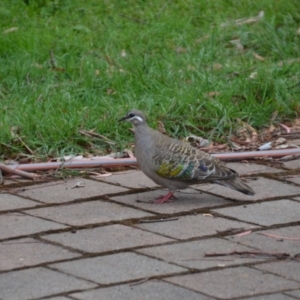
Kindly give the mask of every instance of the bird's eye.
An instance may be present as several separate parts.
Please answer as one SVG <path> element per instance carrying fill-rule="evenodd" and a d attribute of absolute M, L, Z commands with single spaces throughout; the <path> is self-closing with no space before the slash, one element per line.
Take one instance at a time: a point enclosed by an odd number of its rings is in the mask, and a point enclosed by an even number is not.
<path fill-rule="evenodd" d="M 135 116 L 134 113 L 129 113 L 128 116 L 129 118 L 133 118 Z"/>

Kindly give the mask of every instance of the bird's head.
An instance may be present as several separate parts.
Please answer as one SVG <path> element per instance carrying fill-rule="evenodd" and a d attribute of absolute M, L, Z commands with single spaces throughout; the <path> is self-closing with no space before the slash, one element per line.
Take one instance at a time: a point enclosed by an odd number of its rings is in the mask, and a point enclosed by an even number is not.
<path fill-rule="evenodd" d="M 124 121 L 125 120 L 130 122 L 134 125 L 137 126 L 141 124 L 145 124 L 146 123 L 146 119 L 144 115 L 141 111 L 137 110 L 132 110 L 128 112 L 127 115 L 118 120 L 118 122 Z"/>

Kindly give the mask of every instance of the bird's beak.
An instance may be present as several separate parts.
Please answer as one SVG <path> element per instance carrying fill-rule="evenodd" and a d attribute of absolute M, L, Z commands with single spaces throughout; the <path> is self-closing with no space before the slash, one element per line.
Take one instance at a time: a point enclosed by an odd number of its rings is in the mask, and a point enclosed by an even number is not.
<path fill-rule="evenodd" d="M 128 119 L 128 116 L 127 115 L 118 120 L 118 122 L 121 122 Z"/>

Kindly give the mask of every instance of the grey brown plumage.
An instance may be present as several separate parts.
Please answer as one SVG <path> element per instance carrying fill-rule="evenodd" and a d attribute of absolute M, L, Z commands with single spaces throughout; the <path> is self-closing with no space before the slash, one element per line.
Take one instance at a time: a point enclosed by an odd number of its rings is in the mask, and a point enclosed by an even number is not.
<path fill-rule="evenodd" d="M 247 195 L 254 195 L 254 191 L 240 179 L 236 171 L 229 168 L 218 159 L 189 145 L 189 144 L 169 137 L 157 131 L 152 129 L 147 125 L 145 117 L 143 113 L 137 110 L 131 110 L 128 114 L 118 121 L 127 120 L 133 124 L 135 128 L 135 153 L 139 167 L 144 173 L 156 183 L 169 189 L 170 191 L 167 195 L 159 199 L 156 203 L 162 203 L 168 201 L 172 197 L 174 192 L 179 189 L 184 189 L 193 184 L 204 182 L 213 182 L 231 188 Z"/>

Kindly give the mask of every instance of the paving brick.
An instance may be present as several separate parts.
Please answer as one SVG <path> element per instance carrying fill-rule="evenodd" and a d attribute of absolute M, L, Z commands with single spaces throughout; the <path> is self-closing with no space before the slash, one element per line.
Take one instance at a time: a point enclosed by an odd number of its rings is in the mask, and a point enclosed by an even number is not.
<path fill-rule="evenodd" d="M 168 214 L 180 212 L 185 211 L 190 211 L 195 209 L 211 207 L 222 205 L 230 202 L 222 199 L 222 198 L 213 196 L 205 193 L 201 193 L 192 189 L 187 189 L 180 192 L 176 192 L 177 199 L 175 199 L 171 202 L 169 202 L 162 204 L 154 204 L 150 202 L 159 196 L 167 193 L 167 190 L 158 190 L 142 193 L 127 195 L 119 196 L 110 198 L 120 203 L 124 203 L 132 205 L 138 208 L 145 209 L 152 212 L 163 214 Z M 142 203 L 136 201 L 138 200 L 144 201 Z M 150 203 L 143 203 L 148 202 Z"/>
<path fill-rule="evenodd" d="M 66 228 L 66 226 L 52 222 L 33 217 L 18 213 L 9 213 L 0 215 L 0 239 L 2 239 L 38 233 L 44 231 L 57 229 Z"/>
<path fill-rule="evenodd" d="M 299 290 L 289 291 L 285 292 L 285 294 L 290 295 L 296 298 L 296 299 L 300 299 L 300 288 Z"/>
<path fill-rule="evenodd" d="M 265 165 L 253 163 L 229 162 L 231 163 L 226 163 L 226 166 L 237 171 L 240 175 L 249 174 L 267 173 L 271 173 L 282 172 L 283 170 L 279 168 L 276 168 Z"/>
<path fill-rule="evenodd" d="M 298 177 L 285 177 L 284 179 L 292 182 L 296 184 L 300 185 L 300 175 L 296 176 Z"/>
<path fill-rule="evenodd" d="M 299 169 L 300 167 L 300 159 L 296 159 L 298 160 L 294 160 L 286 162 L 284 164 L 285 167 L 291 169 Z"/>
<path fill-rule="evenodd" d="M 43 236 L 43 238 L 52 241 L 77 249 L 87 252 L 102 252 L 130 248 L 138 246 L 153 245 L 172 241 L 172 239 L 167 238 L 145 231 L 122 225 L 114 225 L 104 226 L 96 228 L 84 230 L 80 230 L 75 233 L 68 232 Z"/>
<path fill-rule="evenodd" d="M 22 208 L 33 207 L 37 205 L 41 205 L 37 202 L 31 201 L 14 195 L 6 194 L 1 194 L 0 203 L 0 211 L 10 210 Z"/>
<path fill-rule="evenodd" d="M 239 267 L 237 268 L 232 268 L 196 274 L 166 278 L 166 281 L 197 291 L 222 299 L 230 299 L 248 296 L 252 296 L 267 293 L 280 292 L 285 289 L 295 289 L 299 287 L 299 283 L 292 281 L 270 274 L 264 274 L 263 272 L 245 267 Z"/>
<path fill-rule="evenodd" d="M 136 250 L 136 252 L 146 254 L 152 257 L 158 258 L 167 262 L 174 263 L 181 266 L 201 270 L 214 267 L 223 267 L 245 263 L 251 262 L 262 261 L 262 258 L 244 258 L 240 256 L 218 257 L 205 257 L 205 253 L 222 252 L 229 252 L 234 250 L 243 251 L 249 251 L 254 249 L 227 241 L 220 238 L 212 238 L 209 239 L 166 245 Z"/>
<path fill-rule="evenodd" d="M 95 284 L 82 280 L 54 271 L 42 268 L 33 268 L 31 269 L 23 270 L 0 274 L 0 281 L 1 299 L 5 300 L 32 299 L 48 296 L 70 291 L 75 291 L 79 289 L 92 288 L 96 286 Z"/>
<path fill-rule="evenodd" d="M 260 177 L 256 180 L 252 180 L 247 182 L 253 189 L 255 192 L 255 196 L 248 196 L 241 193 L 225 187 L 215 184 L 207 184 L 197 185 L 193 187 L 202 191 L 209 191 L 209 192 L 226 198 L 244 201 L 251 201 L 267 199 L 280 196 L 285 197 L 299 195 L 300 193 L 300 187 L 274 180 L 273 180 Z"/>
<path fill-rule="evenodd" d="M 24 238 L 26 239 L 13 240 L 0 243 L 0 271 L 9 270 L 22 267 L 29 266 L 33 266 L 39 264 L 58 260 L 67 259 L 79 256 L 79 254 L 73 253 L 60 247 L 58 247 L 29 238 Z"/>
<path fill-rule="evenodd" d="M 284 261 L 273 262 L 271 263 L 266 264 L 262 264 L 258 266 L 255 266 L 255 268 L 260 270 L 269 272 L 274 274 L 279 275 L 287 279 L 289 279 L 297 281 L 300 283 L 300 266 L 299 262 L 291 260 L 291 261 L 284 260 Z M 300 248 L 298 246 L 298 252 Z"/>
<path fill-rule="evenodd" d="M 193 291 L 180 287 L 164 282 L 158 281 L 149 281 L 139 285 L 120 285 L 112 287 L 93 290 L 80 293 L 71 294 L 71 296 L 77 299 L 88 300 L 95 300 L 93 299 L 102 300 L 112 299 L 115 300 L 158 300 L 165 299 L 180 300 L 184 299 L 193 300 L 211 300 L 216 299 Z"/>
<path fill-rule="evenodd" d="M 218 217 L 218 218 L 206 216 L 200 214 L 196 215 L 178 217 L 176 221 L 153 223 L 148 223 L 136 225 L 136 227 L 165 235 L 173 238 L 180 239 L 187 239 L 195 237 L 201 237 L 218 234 L 218 231 L 224 231 L 230 229 L 236 229 L 240 228 L 244 230 L 255 228 L 255 226 L 251 225 L 241 222 L 234 221 L 223 218 Z"/>
<path fill-rule="evenodd" d="M 275 294 L 262 295 L 251 297 L 243 298 L 243 300 L 245 299 L 246 300 L 296 300 L 293 298 L 288 296 L 281 293 L 273 293 Z"/>
<path fill-rule="evenodd" d="M 300 205 L 298 202 L 289 200 L 277 200 L 279 201 L 274 201 L 252 204 L 244 206 L 239 206 L 219 209 L 215 209 L 214 212 L 220 213 L 220 214 L 236 218 L 243 221 L 268 226 L 276 224 L 281 224 L 295 222 L 300 221 Z"/>
<path fill-rule="evenodd" d="M 97 196 L 122 192 L 128 190 L 128 189 L 105 183 L 98 181 L 91 180 L 80 178 L 75 178 L 62 181 L 64 180 L 44 184 L 36 185 L 26 188 L 27 189 L 19 194 L 24 196 L 41 201 L 47 203 L 59 203 L 71 201 L 77 199 L 82 199 Z M 82 187 L 78 188 L 74 188 L 79 182 Z"/>
<path fill-rule="evenodd" d="M 27 211 L 27 213 L 36 216 L 42 217 L 66 224 L 76 226 L 105 222 L 127 219 L 132 218 L 137 218 L 147 216 L 151 216 L 151 214 L 126 207 L 120 205 L 99 200 L 95 201 L 91 201 L 82 203 L 78 203 L 69 205 L 36 209 Z"/>
<path fill-rule="evenodd" d="M 295 238 L 300 239 L 300 226 L 294 226 L 292 227 L 288 227 L 272 229 L 264 231 L 256 232 L 250 234 L 245 236 L 239 237 L 236 236 L 226 237 L 228 240 L 240 243 L 246 246 L 252 247 L 259 250 L 273 252 L 283 252 L 288 253 L 294 255 L 299 253 L 300 245 L 300 240 L 294 240 L 275 238 L 269 237 L 261 234 L 271 234 L 280 237 Z"/>
<path fill-rule="evenodd" d="M 137 254 L 128 252 L 97 257 L 78 260 L 74 261 L 55 264 L 51 265 L 51 266 L 64 272 L 103 284 L 108 284 L 127 281 L 130 280 L 135 280 L 145 278 L 152 276 L 165 275 L 186 271 L 186 269 Z"/>
<path fill-rule="evenodd" d="M 133 171 L 123 172 L 120 174 L 116 173 L 112 173 L 112 176 L 100 178 L 100 179 L 95 178 L 95 179 L 100 180 L 104 182 L 108 182 L 120 185 L 121 186 L 131 188 L 152 188 L 157 186 L 157 184 L 155 183 L 149 178 L 141 171 L 135 171 L 137 170 Z"/>

